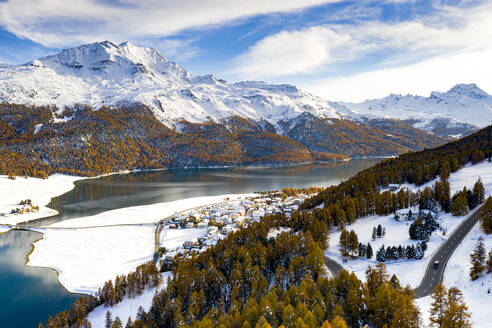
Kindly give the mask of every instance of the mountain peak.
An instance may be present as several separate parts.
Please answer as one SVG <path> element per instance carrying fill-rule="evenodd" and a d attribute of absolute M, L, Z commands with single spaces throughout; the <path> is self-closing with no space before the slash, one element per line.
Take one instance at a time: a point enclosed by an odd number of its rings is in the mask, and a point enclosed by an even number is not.
<path fill-rule="evenodd" d="M 448 91 L 445 93 L 450 94 L 466 95 L 475 98 L 485 98 L 489 96 L 486 92 L 479 88 L 475 83 L 470 83 L 472 84 L 458 84 L 453 87 Z"/>
<path fill-rule="evenodd" d="M 64 75 L 74 75 L 78 77 L 84 77 L 99 76 L 103 75 L 112 79 L 126 79 L 135 77 L 144 74 L 150 77 L 159 75 L 163 75 L 175 79 L 185 79 L 191 77 L 191 75 L 174 62 L 170 62 L 155 48 L 140 47 L 128 42 L 123 42 L 118 45 L 110 41 L 102 41 L 79 46 L 62 50 L 60 53 L 29 62 L 25 66 L 41 67 L 54 70 L 56 73 Z"/>

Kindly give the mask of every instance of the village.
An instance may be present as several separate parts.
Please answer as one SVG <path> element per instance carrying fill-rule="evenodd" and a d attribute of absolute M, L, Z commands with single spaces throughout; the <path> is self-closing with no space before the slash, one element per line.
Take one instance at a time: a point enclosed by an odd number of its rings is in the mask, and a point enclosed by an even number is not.
<path fill-rule="evenodd" d="M 170 264 L 175 256 L 189 256 L 195 252 L 201 252 L 223 239 L 230 233 L 247 226 L 253 222 L 257 222 L 264 216 L 278 213 L 282 213 L 288 216 L 294 211 L 298 209 L 300 204 L 310 196 L 304 193 L 287 197 L 283 192 L 269 192 L 232 200 L 227 199 L 222 202 L 207 205 L 187 210 L 173 215 L 159 222 L 161 233 L 159 244 L 158 257 L 162 257 L 161 264 L 165 267 Z"/>

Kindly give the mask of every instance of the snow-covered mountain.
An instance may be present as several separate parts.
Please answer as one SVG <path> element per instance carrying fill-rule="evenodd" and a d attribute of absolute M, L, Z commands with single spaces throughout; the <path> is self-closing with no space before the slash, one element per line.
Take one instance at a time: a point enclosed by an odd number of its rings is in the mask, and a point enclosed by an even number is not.
<path fill-rule="evenodd" d="M 64 50 L 58 54 L 41 58 L 22 65 L 12 65 L 0 64 L 0 102 L 34 105 L 57 105 L 61 113 L 66 105 L 87 104 L 97 108 L 106 105 L 124 105 L 132 103 L 142 103 L 148 106 L 162 123 L 171 128 L 179 128 L 181 121 L 199 123 L 211 120 L 221 122 L 230 117 L 239 116 L 258 122 L 265 121 L 273 125 L 278 132 L 285 135 L 289 126 L 286 122 L 292 121 L 293 126 L 302 113 L 307 113 L 321 119 L 331 118 L 367 122 L 372 119 L 395 118 L 406 121 L 415 127 L 440 136 L 460 136 L 492 123 L 492 97 L 474 85 L 457 85 L 446 93 L 433 92 L 430 97 L 393 95 L 382 99 L 368 100 L 361 103 L 335 103 L 285 84 L 275 85 L 257 81 L 229 83 L 212 75 L 193 76 L 177 64 L 167 60 L 157 49 L 140 47 L 127 42 L 117 45 L 107 40 Z"/>
<path fill-rule="evenodd" d="M 140 102 L 150 107 L 160 121 L 173 128 L 181 119 L 191 122 L 203 122 L 211 119 L 217 121 L 236 115 L 256 120 L 266 120 L 274 125 L 279 121 L 294 118 L 306 111 L 318 117 L 340 118 L 347 115 L 354 116 L 343 106 L 338 106 L 336 111 L 330 102 L 300 90 L 290 85 L 273 85 L 255 81 L 229 83 L 212 75 L 194 77 L 176 63 L 168 61 L 157 49 L 138 47 L 127 42 L 117 45 L 108 41 L 63 50 L 58 54 L 38 59 L 23 65 L 0 67 L 0 101 L 22 104 L 43 105 L 57 105 L 62 111 L 64 106 L 79 103 L 88 104 L 95 107 Z"/>
<path fill-rule="evenodd" d="M 191 167 L 300 163 L 312 161 L 333 161 L 356 156 L 387 156 L 440 145 L 444 140 L 400 121 L 383 119 L 367 119 L 343 104 L 331 102 L 286 84 L 274 85 L 256 81 L 229 83 L 212 75 L 193 76 L 177 64 L 169 61 L 156 49 L 138 47 L 126 42 L 119 45 L 106 41 L 64 50 L 58 54 L 41 58 L 22 65 L 0 66 L 0 147 L 0 174 L 36 175 L 58 172 L 93 175 L 134 168 Z M 13 170 L 10 166 L 13 157 L 27 159 Z M 94 110 L 77 104 L 90 105 Z"/>
<path fill-rule="evenodd" d="M 407 121 L 416 127 L 438 135 L 458 135 L 492 124 L 492 96 L 487 93 L 474 84 L 458 84 L 446 92 L 432 92 L 430 97 L 426 97 L 410 95 L 400 95 L 392 94 L 384 98 L 369 100 L 359 103 L 341 103 L 359 113 L 370 118 L 377 117 L 396 118 Z"/>

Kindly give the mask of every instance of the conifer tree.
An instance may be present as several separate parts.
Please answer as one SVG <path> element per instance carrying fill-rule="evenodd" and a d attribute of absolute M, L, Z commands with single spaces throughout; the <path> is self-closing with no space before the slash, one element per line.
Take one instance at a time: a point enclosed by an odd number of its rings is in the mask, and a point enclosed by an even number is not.
<path fill-rule="evenodd" d="M 473 190 L 473 196 L 477 203 L 476 205 L 483 203 L 485 199 L 485 192 L 483 184 L 480 177 L 479 177 L 477 181 L 474 185 Z"/>
<path fill-rule="evenodd" d="M 111 328 L 123 328 L 123 325 L 121 319 L 117 316 L 116 316 L 112 324 Z"/>
<path fill-rule="evenodd" d="M 444 161 L 441 166 L 440 169 L 440 177 L 443 181 L 448 179 L 450 175 L 451 171 L 451 167 L 449 161 Z"/>
<path fill-rule="evenodd" d="M 481 222 L 481 226 L 484 232 L 488 234 L 492 233 L 492 197 L 490 196 L 489 196 L 480 210 L 480 212 L 479 217 Z"/>
<path fill-rule="evenodd" d="M 383 262 L 387 260 L 386 252 L 383 244 L 380 249 L 376 252 L 376 260 L 380 262 Z"/>
<path fill-rule="evenodd" d="M 371 259 L 373 256 L 373 251 L 372 247 L 369 242 L 366 247 L 366 258 Z"/>
<path fill-rule="evenodd" d="M 417 246 L 415 248 L 415 258 L 418 259 L 422 259 L 424 256 L 425 251 L 422 248 L 421 244 L 419 243 L 417 243 Z"/>
<path fill-rule="evenodd" d="M 376 227 L 373 227 L 372 236 L 372 240 L 374 241 L 376 239 L 377 235 Z"/>
<path fill-rule="evenodd" d="M 382 235 L 382 226 L 379 224 L 377 227 L 377 237 L 381 237 Z"/>
<path fill-rule="evenodd" d="M 112 316 L 111 312 L 109 311 L 106 312 L 105 321 L 105 328 L 111 328 L 113 323 Z"/>
<path fill-rule="evenodd" d="M 353 200 L 351 199 L 349 202 L 349 204 L 346 210 L 346 219 L 348 224 L 351 224 L 355 222 L 357 216 L 356 213 L 355 204 Z"/>
<path fill-rule="evenodd" d="M 428 238 L 428 233 L 425 227 L 424 221 L 423 221 L 421 217 L 419 217 L 410 225 L 409 230 L 409 235 L 411 239 L 416 240 L 423 240 L 427 238 Z"/>
<path fill-rule="evenodd" d="M 359 244 L 357 235 L 354 230 L 351 230 L 349 236 L 350 245 L 349 243 L 350 251 L 352 256 L 356 257 L 358 252 L 358 248 Z"/>
<path fill-rule="evenodd" d="M 127 322 L 125 326 L 125 328 L 131 328 L 133 326 L 133 322 L 130 316 L 129 315 Z"/>
<path fill-rule="evenodd" d="M 466 195 L 466 190 L 465 192 L 461 191 L 454 197 L 453 198 L 451 206 L 451 213 L 455 216 L 462 216 L 467 214 L 469 210 L 468 205 L 468 201 Z"/>
<path fill-rule="evenodd" d="M 455 287 L 451 287 L 448 291 L 447 296 L 447 300 L 446 309 L 444 313 L 443 320 L 443 328 L 472 328 L 470 319 L 471 315 L 468 308 L 464 302 L 462 294 L 460 290 Z"/>
<path fill-rule="evenodd" d="M 333 328 L 331 324 L 326 320 L 325 320 L 321 326 L 321 328 Z"/>
<path fill-rule="evenodd" d="M 335 212 L 336 220 L 337 221 L 340 228 L 343 229 L 345 226 L 347 221 L 346 219 L 346 215 L 344 210 L 338 207 L 337 207 Z"/>
<path fill-rule="evenodd" d="M 482 237 L 480 237 L 476 244 L 475 248 L 472 254 L 470 254 L 470 258 L 472 266 L 470 269 L 470 274 L 471 280 L 475 280 L 477 279 L 481 276 L 485 269 L 486 257 L 486 253 L 485 248 Z"/>
<path fill-rule="evenodd" d="M 431 296 L 433 301 L 431 304 L 430 313 L 430 321 L 432 327 L 442 328 L 447 304 L 447 291 L 443 284 L 439 283 L 433 291 Z"/>
<path fill-rule="evenodd" d="M 367 250 L 365 245 L 361 243 L 359 243 L 358 252 L 358 256 L 361 257 L 366 257 L 366 254 Z"/>
<path fill-rule="evenodd" d="M 345 229 L 343 229 L 341 233 L 339 241 L 340 249 L 342 256 L 347 256 L 349 255 L 350 243 L 350 233 Z"/>
<path fill-rule="evenodd" d="M 392 322 L 390 328 L 417 328 L 421 327 L 420 313 L 417 307 L 413 304 L 411 298 L 405 294 L 401 294 L 395 297 L 397 298 L 396 304 L 396 308 L 393 314 Z"/>
<path fill-rule="evenodd" d="M 335 316 L 333 320 L 332 319 L 331 327 L 334 328 L 348 328 L 347 324 L 343 318 L 339 316 Z"/>
<path fill-rule="evenodd" d="M 450 186 L 448 180 L 443 180 L 445 181 L 441 181 L 440 188 L 440 193 L 439 204 L 441 207 L 445 212 L 449 212 L 451 208 L 451 201 Z"/>

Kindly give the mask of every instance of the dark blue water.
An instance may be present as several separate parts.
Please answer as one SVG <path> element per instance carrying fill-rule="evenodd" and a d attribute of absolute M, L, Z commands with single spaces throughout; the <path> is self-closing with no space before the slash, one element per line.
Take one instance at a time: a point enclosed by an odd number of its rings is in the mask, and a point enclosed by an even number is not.
<path fill-rule="evenodd" d="M 335 184 L 376 163 L 380 159 L 362 159 L 336 164 L 317 164 L 275 168 L 246 168 L 174 170 L 117 175 L 78 181 L 73 190 L 53 199 L 49 206 L 58 210 L 62 214 L 49 218 L 44 218 L 30 224 L 47 224 L 71 218 L 92 215 L 105 211 L 118 208 L 164 202 L 193 197 L 259 191 L 280 190 L 287 187 L 299 188 L 313 186 L 327 186 Z M 31 244 L 43 236 L 39 233 L 19 231 L 11 231 L 0 235 L 0 327 L 36 327 L 40 321 L 45 322 L 49 316 L 68 308 L 77 296 L 69 293 L 58 283 L 56 271 L 46 268 L 33 268 L 24 266 L 26 254 L 31 250 Z"/>
<path fill-rule="evenodd" d="M 58 282 L 58 275 L 53 269 L 25 267 L 25 257 L 31 249 L 31 244 L 42 237 L 41 233 L 32 232 L 10 231 L 0 235 L 0 327 L 37 327 L 39 320 L 47 321 L 49 315 L 56 313 L 69 307 L 78 296 L 67 292 Z"/>

